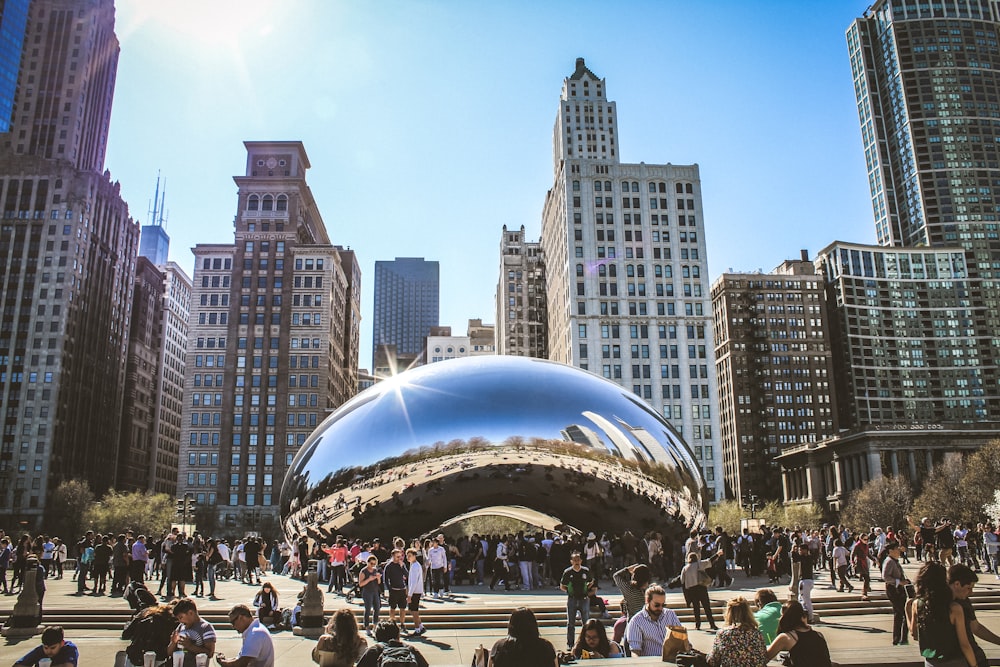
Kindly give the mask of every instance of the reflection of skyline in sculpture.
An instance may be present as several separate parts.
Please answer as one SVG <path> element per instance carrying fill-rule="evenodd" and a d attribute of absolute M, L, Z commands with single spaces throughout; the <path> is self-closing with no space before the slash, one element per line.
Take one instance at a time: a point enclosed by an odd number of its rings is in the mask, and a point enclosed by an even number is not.
<path fill-rule="evenodd" d="M 448 361 L 409 371 L 363 392 L 332 414 L 309 438 L 291 466 L 280 495 L 282 515 L 288 536 L 305 531 L 317 536 L 341 533 L 363 536 L 416 535 L 470 509 L 519 504 L 585 530 L 645 530 L 682 529 L 704 521 L 703 481 L 686 445 L 662 418 L 619 386 L 584 371 L 547 361 L 509 357 L 481 357 Z"/>

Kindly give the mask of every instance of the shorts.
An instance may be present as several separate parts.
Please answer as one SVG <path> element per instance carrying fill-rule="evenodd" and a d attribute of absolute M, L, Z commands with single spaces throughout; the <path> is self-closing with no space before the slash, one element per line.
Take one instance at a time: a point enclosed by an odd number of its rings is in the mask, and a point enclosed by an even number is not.
<path fill-rule="evenodd" d="M 407 610 L 414 612 L 418 612 L 421 594 L 417 593 L 410 596 L 410 600 L 407 604 Z"/>
<path fill-rule="evenodd" d="M 406 589 L 390 589 L 388 593 L 388 605 L 390 609 L 403 609 L 406 604 Z"/>

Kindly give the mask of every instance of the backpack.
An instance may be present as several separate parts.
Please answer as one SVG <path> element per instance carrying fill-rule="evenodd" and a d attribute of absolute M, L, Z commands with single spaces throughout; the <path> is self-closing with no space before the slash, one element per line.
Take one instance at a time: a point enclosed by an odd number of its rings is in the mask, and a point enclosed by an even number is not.
<path fill-rule="evenodd" d="M 89 565 L 93 562 L 94 558 L 94 547 L 87 547 L 80 559 L 81 564 L 85 565 Z"/>
<path fill-rule="evenodd" d="M 386 645 L 381 654 L 377 662 L 377 667 L 417 667 L 418 663 L 410 647 L 403 645 L 394 646 L 392 645 Z"/>

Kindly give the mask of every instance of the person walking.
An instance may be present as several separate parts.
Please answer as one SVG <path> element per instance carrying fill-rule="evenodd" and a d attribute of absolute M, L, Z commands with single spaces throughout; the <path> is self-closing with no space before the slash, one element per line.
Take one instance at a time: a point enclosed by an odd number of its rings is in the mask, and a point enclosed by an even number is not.
<path fill-rule="evenodd" d="M 710 582 L 710 577 L 703 572 L 711 567 L 712 563 L 710 559 L 699 560 L 698 553 L 692 552 L 687 555 L 688 562 L 681 570 L 680 577 L 686 603 L 694 609 L 696 629 L 701 630 L 701 615 L 699 607 L 704 610 L 706 618 L 712 630 L 718 629 L 713 616 L 706 582 Z"/>
<path fill-rule="evenodd" d="M 570 557 L 571 566 L 565 569 L 560 579 L 560 589 L 567 594 L 566 610 L 567 618 L 567 644 L 568 650 L 572 650 L 576 640 L 575 625 L 576 616 L 578 612 L 584 625 L 589 619 L 589 606 L 588 591 L 595 583 L 589 569 L 582 565 L 583 558 L 581 552 L 573 551 Z"/>
<path fill-rule="evenodd" d="M 799 565 L 799 583 L 798 588 L 799 600 L 806 612 L 811 623 L 815 621 L 811 596 L 814 585 L 814 574 L 815 561 L 807 543 L 801 543 L 797 549 L 797 553 L 793 554 L 793 558 Z"/>

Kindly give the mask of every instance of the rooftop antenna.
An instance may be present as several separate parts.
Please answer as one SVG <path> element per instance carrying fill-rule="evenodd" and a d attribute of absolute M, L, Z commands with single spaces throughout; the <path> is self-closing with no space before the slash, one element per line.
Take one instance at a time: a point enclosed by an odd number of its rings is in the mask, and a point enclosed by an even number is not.
<path fill-rule="evenodd" d="M 150 214 L 150 224 L 156 226 L 160 226 L 158 219 L 158 207 L 160 203 L 160 171 L 158 170 L 156 185 L 156 188 L 152 205 L 152 210 Z"/>

